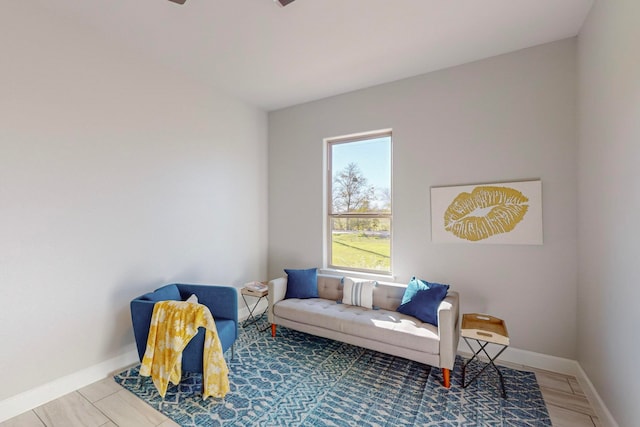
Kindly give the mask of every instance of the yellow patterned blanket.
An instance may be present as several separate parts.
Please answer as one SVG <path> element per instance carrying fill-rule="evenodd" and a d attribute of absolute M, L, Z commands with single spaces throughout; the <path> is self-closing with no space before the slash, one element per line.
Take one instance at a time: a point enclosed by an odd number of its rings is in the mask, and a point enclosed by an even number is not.
<path fill-rule="evenodd" d="M 166 393 L 169 381 L 177 385 L 181 380 L 182 352 L 188 343 L 197 333 L 200 326 L 206 328 L 203 357 L 203 398 L 212 397 L 223 397 L 229 392 L 228 368 L 224 359 L 221 345 L 213 317 L 209 309 L 202 304 L 180 301 L 160 301 L 155 304 L 152 316 L 147 345 L 140 370 L 140 376 L 150 376 L 163 399 Z"/>

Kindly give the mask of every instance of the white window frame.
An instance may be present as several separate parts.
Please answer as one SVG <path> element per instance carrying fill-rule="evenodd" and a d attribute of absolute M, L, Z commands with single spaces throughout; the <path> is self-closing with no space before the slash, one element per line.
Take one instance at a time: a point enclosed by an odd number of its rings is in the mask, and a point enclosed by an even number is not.
<path fill-rule="evenodd" d="M 323 196 L 324 200 L 323 229 L 324 233 L 323 244 L 323 257 L 325 269 L 333 271 L 344 271 L 356 273 L 362 273 L 366 276 L 374 276 L 393 277 L 393 140 L 391 128 L 373 131 L 328 138 L 324 138 L 324 156 L 323 160 L 324 166 Z M 391 137 L 390 164 L 390 177 L 391 207 L 389 213 L 372 213 L 368 214 L 358 213 L 333 214 L 332 209 L 332 192 L 333 184 L 332 179 L 333 175 L 331 153 L 331 147 L 335 144 L 348 143 L 378 138 L 381 137 Z M 335 218 L 365 218 L 370 219 L 379 218 L 389 220 L 390 246 L 390 260 L 389 271 L 377 270 L 335 265 L 331 264 L 332 256 L 332 230 L 331 221 Z"/>

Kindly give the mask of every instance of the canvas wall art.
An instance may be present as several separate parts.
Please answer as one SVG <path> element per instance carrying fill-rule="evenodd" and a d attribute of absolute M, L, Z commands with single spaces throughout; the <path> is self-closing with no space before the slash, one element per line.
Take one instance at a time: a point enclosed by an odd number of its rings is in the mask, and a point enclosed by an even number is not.
<path fill-rule="evenodd" d="M 540 180 L 523 181 L 459 186 L 431 187 L 431 211 L 432 241 L 440 243 L 509 244 L 543 245 L 542 208 L 542 186 Z"/>

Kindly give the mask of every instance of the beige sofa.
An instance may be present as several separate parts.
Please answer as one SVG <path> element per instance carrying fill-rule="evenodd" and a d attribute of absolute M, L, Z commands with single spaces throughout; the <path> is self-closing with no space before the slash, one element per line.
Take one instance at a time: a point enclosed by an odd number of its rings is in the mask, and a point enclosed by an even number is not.
<path fill-rule="evenodd" d="M 406 285 L 393 283 L 379 282 L 373 292 L 373 309 L 336 303 L 342 299 L 342 277 L 318 274 L 318 298 L 301 299 L 295 298 L 285 299 L 287 278 L 283 277 L 269 281 L 268 308 L 268 319 L 271 324 L 272 336 L 276 338 L 276 329 L 277 325 L 416 361 L 442 369 L 444 386 L 448 388 L 450 383 L 450 371 L 454 365 L 459 336 L 459 294 L 450 290 L 438 309 L 438 327 L 425 323 L 413 317 L 396 312 L 397 308 L 401 303 Z"/>

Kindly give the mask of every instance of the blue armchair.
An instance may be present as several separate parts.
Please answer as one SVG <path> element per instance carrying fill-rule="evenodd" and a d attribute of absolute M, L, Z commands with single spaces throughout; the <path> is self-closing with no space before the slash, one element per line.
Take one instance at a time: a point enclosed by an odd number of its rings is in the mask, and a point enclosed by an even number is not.
<path fill-rule="evenodd" d="M 144 355 L 154 306 L 156 301 L 171 300 L 185 300 L 193 294 L 197 296 L 199 303 L 208 307 L 213 315 L 223 352 L 231 348 L 233 357 L 233 345 L 238 336 L 238 296 L 237 289 L 229 286 L 210 285 L 171 284 L 157 289 L 153 292 L 148 293 L 132 300 L 130 305 L 134 334 L 138 352 L 141 362 Z M 205 330 L 201 327 L 197 334 L 184 349 L 182 359 L 182 371 L 187 372 L 201 373 L 203 369 L 203 350 L 205 334 Z"/>

